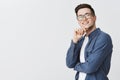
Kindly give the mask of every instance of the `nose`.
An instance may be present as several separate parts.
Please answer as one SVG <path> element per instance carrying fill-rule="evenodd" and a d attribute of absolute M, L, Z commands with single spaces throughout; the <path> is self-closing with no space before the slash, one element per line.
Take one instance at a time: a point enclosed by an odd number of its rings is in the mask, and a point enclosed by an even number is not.
<path fill-rule="evenodd" d="M 87 19 L 88 18 L 84 17 L 81 22 L 82 25 L 84 25 L 87 20 Z"/>

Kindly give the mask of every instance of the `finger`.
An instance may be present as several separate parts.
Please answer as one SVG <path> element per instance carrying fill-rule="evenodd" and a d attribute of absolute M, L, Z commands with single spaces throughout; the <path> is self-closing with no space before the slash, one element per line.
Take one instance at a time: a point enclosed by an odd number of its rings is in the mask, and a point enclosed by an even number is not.
<path fill-rule="evenodd" d="M 76 36 L 78 34 L 78 30 L 76 29 L 74 29 L 74 35 Z"/>
<path fill-rule="evenodd" d="M 85 27 L 82 27 L 83 31 L 86 32 L 86 31 Z"/>
<path fill-rule="evenodd" d="M 83 35 L 84 32 L 83 29 L 79 29 L 79 35 Z"/>

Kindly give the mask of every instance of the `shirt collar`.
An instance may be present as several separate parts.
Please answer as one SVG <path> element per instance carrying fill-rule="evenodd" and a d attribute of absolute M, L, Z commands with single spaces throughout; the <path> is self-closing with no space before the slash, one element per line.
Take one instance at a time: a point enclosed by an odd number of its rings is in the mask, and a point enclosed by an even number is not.
<path fill-rule="evenodd" d="M 90 33 L 88 37 L 90 38 L 88 39 L 91 39 L 95 37 L 100 31 L 100 28 L 96 28 L 95 30 Z"/>

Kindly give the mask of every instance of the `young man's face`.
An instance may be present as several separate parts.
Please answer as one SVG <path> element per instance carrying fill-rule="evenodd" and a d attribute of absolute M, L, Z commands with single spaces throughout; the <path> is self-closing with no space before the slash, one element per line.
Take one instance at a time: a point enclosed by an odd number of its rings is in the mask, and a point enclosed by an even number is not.
<path fill-rule="evenodd" d="M 79 9 L 77 13 L 77 19 L 80 26 L 85 28 L 86 30 L 89 29 L 89 28 L 94 26 L 95 25 L 96 17 L 97 16 L 93 16 L 90 9 L 88 8 L 81 8 L 83 9 Z"/>

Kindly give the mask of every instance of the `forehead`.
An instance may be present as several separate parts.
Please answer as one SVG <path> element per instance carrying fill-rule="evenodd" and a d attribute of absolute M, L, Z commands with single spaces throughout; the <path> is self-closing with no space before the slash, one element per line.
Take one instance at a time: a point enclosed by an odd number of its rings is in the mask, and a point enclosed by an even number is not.
<path fill-rule="evenodd" d="M 88 8 L 81 8 L 83 9 L 79 9 L 77 13 L 79 15 L 84 15 L 86 13 L 91 13 L 91 10 Z"/>

